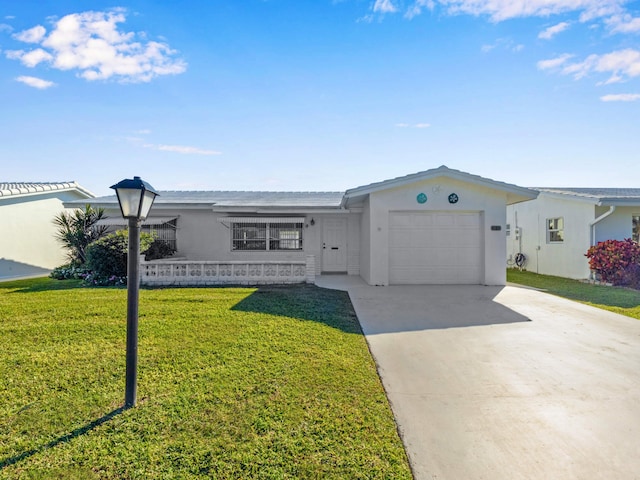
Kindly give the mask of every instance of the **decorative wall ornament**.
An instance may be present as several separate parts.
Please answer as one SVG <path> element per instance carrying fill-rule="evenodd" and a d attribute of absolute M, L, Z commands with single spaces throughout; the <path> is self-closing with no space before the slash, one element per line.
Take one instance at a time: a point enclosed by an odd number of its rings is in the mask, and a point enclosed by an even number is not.
<path fill-rule="evenodd" d="M 448 200 L 450 204 L 454 204 L 458 202 L 459 200 L 459 198 L 457 194 L 456 193 L 452 193 L 448 196 Z"/>
<path fill-rule="evenodd" d="M 416 198 L 416 199 L 419 204 L 423 204 L 427 202 L 428 199 L 426 194 L 424 193 L 419 193 Z"/>

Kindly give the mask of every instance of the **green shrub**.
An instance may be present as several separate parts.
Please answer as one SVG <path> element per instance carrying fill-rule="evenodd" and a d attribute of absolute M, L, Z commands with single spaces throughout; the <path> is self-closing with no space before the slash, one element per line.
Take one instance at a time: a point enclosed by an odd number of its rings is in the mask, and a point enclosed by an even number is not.
<path fill-rule="evenodd" d="M 87 269 L 91 271 L 91 284 L 97 285 L 102 283 L 104 279 L 126 277 L 127 273 L 128 237 L 128 230 L 120 230 L 105 236 L 89 245 L 86 252 L 87 260 L 86 264 Z M 150 234 L 142 233 L 140 240 L 140 252 L 143 253 L 150 247 L 154 240 Z"/>
<path fill-rule="evenodd" d="M 71 263 L 69 264 L 63 265 L 55 268 L 50 274 L 50 278 L 59 280 L 76 279 L 82 279 L 88 272 L 87 268 L 84 266 Z"/>
<path fill-rule="evenodd" d="M 145 258 L 147 261 L 151 260 L 155 260 L 169 257 L 173 255 L 176 250 L 170 245 L 165 241 L 155 238 L 145 253 Z"/>

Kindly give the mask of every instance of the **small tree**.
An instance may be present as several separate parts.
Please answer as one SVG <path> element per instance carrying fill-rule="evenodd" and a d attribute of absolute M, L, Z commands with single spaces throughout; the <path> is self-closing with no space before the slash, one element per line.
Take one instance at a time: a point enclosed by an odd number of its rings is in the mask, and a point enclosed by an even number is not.
<path fill-rule="evenodd" d="M 98 221 L 106 217 L 102 208 L 95 209 L 87 204 L 84 209 L 77 209 L 71 212 L 62 212 L 54 217 L 53 223 L 58 227 L 55 237 L 67 250 L 67 255 L 72 265 L 83 265 L 86 261 L 86 250 L 89 244 L 104 236 L 108 227 L 104 225 L 97 225 Z"/>
<path fill-rule="evenodd" d="M 601 280 L 617 285 L 624 285 L 638 283 L 632 278 L 638 274 L 640 259 L 640 244 L 630 239 L 623 240 L 607 240 L 589 248 L 586 254 L 589 260 L 589 264 L 591 269 L 601 276 Z"/>

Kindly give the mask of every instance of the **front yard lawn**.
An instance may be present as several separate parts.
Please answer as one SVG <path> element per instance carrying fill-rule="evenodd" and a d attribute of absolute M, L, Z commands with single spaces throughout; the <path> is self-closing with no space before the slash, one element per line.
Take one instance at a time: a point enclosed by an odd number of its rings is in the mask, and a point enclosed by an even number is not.
<path fill-rule="evenodd" d="M 252 478 L 299 479 L 411 478 L 409 466 L 380 380 L 346 293 L 306 286 L 250 288 L 193 288 L 140 290 L 138 407 L 123 411 L 125 365 L 126 289 L 81 289 L 77 282 L 35 279 L 0 283 L 0 478 L 120 479 L 203 478 L 229 479 Z"/>
<path fill-rule="evenodd" d="M 531 272 L 507 269 L 507 281 L 541 289 L 551 294 L 578 301 L 597 307 L 634 318 L 640 319 L 640 291 L 630 289 L 590 284 L 575 280 L 552 276 L 537 274 Z"/>

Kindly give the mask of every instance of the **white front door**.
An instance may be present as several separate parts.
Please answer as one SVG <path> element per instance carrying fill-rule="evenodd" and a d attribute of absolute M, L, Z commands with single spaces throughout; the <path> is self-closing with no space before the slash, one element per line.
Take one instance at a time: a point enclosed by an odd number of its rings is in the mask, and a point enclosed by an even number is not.
<path fill-rule="evenodd" d="M 322 267 L 322 272 L 347 272 L 346 233 L 346 218 L 338 218 L 336 219 L 324 219 L 323 224 Z"/>

